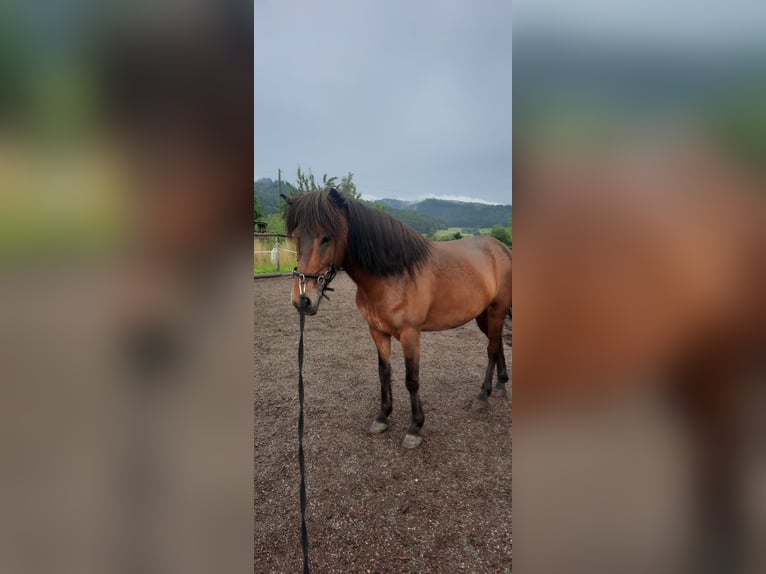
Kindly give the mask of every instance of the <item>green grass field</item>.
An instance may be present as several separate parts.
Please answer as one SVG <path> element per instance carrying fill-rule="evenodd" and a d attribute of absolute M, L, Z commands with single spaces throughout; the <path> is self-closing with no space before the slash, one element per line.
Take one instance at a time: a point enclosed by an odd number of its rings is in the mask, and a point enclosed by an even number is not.
<path fill-rule="evenodd" d="M 271 260 L 270 250 L 274 247 L 274 238 L 254 238 L 254 266 L 253 271 L 254 275 L 274 273 L 290 273 L 297 264 L 296 255 L 290 251 L 295 251 L 295 247 L 292 241 L 288 239 L 281 240 L 282 249 L 280 252 L 280 265 L 278 270 Z"/>
<path fill-rule="evenodd" d="M 276 273 L 289 274 L 295 266 L 295 263 L 287 265 L 280 264 L 280 268 L 278 271 L 275 266 L 270 264 L 266 265 L 262 265 L 254 264 L 253 273 L 255 275 Z"/>
<path fill-rule="evenodd" d="M 448 238 L 452 238 L 456 232 L 460 232 L 464 237 L 470 236 L 470 234 L 464 233 L 463 228 L 457 227 L 450 227 L 452 228 L 437 230 L 434 234 L 434 239 L 439 240 Z"/>

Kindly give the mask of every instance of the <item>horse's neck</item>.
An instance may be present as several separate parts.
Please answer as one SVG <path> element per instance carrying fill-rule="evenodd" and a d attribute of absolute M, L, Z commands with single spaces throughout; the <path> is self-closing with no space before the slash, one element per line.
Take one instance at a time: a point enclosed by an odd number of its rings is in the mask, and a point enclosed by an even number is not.
<path fill-rule="evenodd" d="M 348 260 L 344 262 L 343 267 L 347 274 L 358 287 L 360 284 L 364 284 L 367 278 L 367 274 L 355 263 Z"/>
<path fill-rule="evenodd" d="M 343 267 L 347 274 L 357 286 L 357 289 L 367 292 L 374 290 L 375 285 L 380 283 L 379 279 L 377 279 L 368 272 L 364 270 L 358 265 L 353 262 L 346 262 Z"/>

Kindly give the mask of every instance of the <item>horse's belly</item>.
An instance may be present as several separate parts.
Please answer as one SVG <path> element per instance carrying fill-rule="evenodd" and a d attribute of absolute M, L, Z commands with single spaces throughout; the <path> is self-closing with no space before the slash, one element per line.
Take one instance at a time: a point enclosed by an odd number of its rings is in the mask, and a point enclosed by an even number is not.
<path fill-rule="evenodd" d="M 448 305 L 443 302 L 436 305 L 432 305 L 428 312 L 421 328 L 424 331 L 440 331 L 455 328 L 467 323 L 474 319 L 484 311 L 490 303 L 489 298 L 482 298 L 472 302 L 468 302 L 464 299 L 455 301 Z"/>

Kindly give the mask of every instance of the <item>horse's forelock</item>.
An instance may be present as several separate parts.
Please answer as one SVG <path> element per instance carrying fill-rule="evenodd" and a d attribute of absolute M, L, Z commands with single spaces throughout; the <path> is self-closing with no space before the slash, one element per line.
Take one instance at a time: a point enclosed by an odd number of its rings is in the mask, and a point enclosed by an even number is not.
<path fill-rule="evenodd" d="M 347 224 L 341 209 L 331 200 L 329 190 L 322 191 L 311 192 L 295 197 L 294 201 L 289 205 L 285 218 L 287 233 L 291 235 L 294 231 L 298 229 L 315 233 L 326 233 L 337 239 L 347 231 Z"/>

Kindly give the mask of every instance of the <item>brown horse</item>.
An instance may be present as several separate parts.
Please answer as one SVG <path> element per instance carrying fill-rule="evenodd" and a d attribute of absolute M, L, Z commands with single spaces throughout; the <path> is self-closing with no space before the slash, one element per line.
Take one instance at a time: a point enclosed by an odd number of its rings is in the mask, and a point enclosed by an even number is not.
<path fill-rule="evenodd" d="M 297 246 L 298 260 L 291 297 L 293 305 L 311 315 L 316 314 L 322 297 L 337 269 L 342 266 L 357 286 L 356 304 L 368 324 L 378 352 L 378 363 L 381 388 L 381 408 L 370 429 L 373 434 L 387 429 L 392 407 L 391 380 L 391 336 L 400 341 L 405 359 L 406 386 L 410 394 L 412 414 L 411 424 L 402 444 L 406 448 L 415 448 L 421 443 L 424 415 L 419 396 L 420 332 L 455 328 L 474 319 L 488 338 L 488 363 L 481 391 L 474 404 L 477 408 L 485 407 L 492 390 L 492 377 L 497 366 L 496 395 L 505 396 L 508 377 L 502 342 L 503 325 L 512 305 L 511 273 L 512 263 L 511 251 L 492 237 L 475 237 L 443 243 L 431 242 L 413 229 L 388 215 L 342 195 L 335 188 L 296 197 L 283 197 L 289 205 L 286 217 L 287 232 L 292 236 Z"/>

